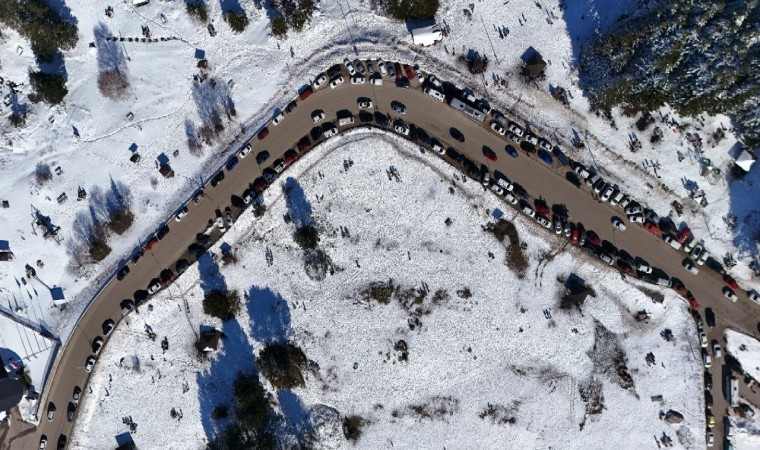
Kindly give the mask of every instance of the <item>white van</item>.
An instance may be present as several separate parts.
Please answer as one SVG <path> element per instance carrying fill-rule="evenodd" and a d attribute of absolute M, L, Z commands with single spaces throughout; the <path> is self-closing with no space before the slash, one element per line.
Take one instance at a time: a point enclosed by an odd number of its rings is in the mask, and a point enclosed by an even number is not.
<path fill-rule="evenodd" d="M 423 92 L 435 98 L 440 102 L 444 102 L 445 98 L 445 96 L 440 92 L 439 91 L 429 87 L 423 89 Z"/>
<path fill-rule="evenodd" d="M 664 236 L 664 241 L 672 247 L 677 250 L 680 250 L 682 246 L 676 239 L 669 235 Z"/>

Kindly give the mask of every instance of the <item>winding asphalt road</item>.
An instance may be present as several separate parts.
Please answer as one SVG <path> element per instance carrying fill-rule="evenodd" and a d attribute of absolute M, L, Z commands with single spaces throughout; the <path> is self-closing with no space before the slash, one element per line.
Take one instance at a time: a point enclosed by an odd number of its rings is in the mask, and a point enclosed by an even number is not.
<path fill-rule="evenodd" d="M 122 318 L 120 301 L 133 298 L 136 290 L 145 289 L 163 268 L 172 268 L 179 258 L 194 259 L 187 256 L 188 245 L 196 241 L 196 234 L 207 229 L 209 220 L 215 217 L 215 210 L 229 206 L 231 195 L 240 195 L 263 171 L 256 161 L 257 152 L 268 150 L 271 155 L 265 164 L 270 164 L 290 149 L 315 126 L 310 116 L 314 110 L 323 109 L 329 121 L 336 121 L 336 113 L 341 110 L 351 110 L 357 119 L 352 126 L 359 126 L 357 98 L 368 97 L 374 102 L 373 109 L 421 128 L 448 146 L 452 146 L 478 164 L 485 164 L 491 172 L 498 170 L 523 187 L 535 198 L 545 198 L 548 204 L 565 204 L 572 222 L 578 222 L 632 255 L 639 256 L 666 273 L 682 279 L 702 306 L 711 306 L 719 319 L 718 326 L 709 331 L 713 339 L 726 326 L 752 335 L 760 319 L 760 307 L 748 300 L 744 291 L 737 292 L 739 299 L 735 304 L 723 297 L 721 291 L 724 284 L 719 274 L 705 267 L 695 276 L 688 273 L 680 266 L 685 254 L 670 247 L 660 239 L 636 224 L 629 224 L 626 231 L 615 230 L 609 221 L 612 216 L 625 217 L 620 209 L 594 199 L 586 188 L 578 189 L 564 178 L 564 172 L 520 151 L 518 159 L 508 156 L 503 149 L 509 141 L 490 130 L 488 120 L 483 124 L 478 123 L 421 91 L 418 80 L 413 80 L 409 89 L 399 88 L 386 75 L 383 85 L 362 84 L 354 85 L 343 68 L 345 82 L 333 90 L 326 84 L 304 100 L 277 125 L 268 124 L 269 135 L 262 140 L 251 140 L 253 149 L 225 178 L 217 187 L 206 186 L 205 195 L 199 203 L 188 202 L 188 214 L 179 222 L 172 220 L 168 223 L 170 232 L 135 264 L 130 263 L 131 272 L 120 282 L 114 278 L 90 304 L 62 350 L 45 387 L 39 412 L 40 422 L 35 432 L 7 440 L 6 447 L 30 449 L 38 447 L 42 434 L 48 437 L 48 448 L 54 448 L 60 436 L 70 437 L 74 423 L 67 420 L 66 409 L 76 385 L 86 396 L 89 373 L 84 370 L 86 360 L 92 353 L 92 340 L 103 335 L 103 322 L 109 319 L 119 323 Z M 449 127 L 460 129 L 466 140 L 462 144 L 450 138 Z M 488 146 L 496 152 L 498 159 L 495 163 L 483 157 L 482 146 Z M 392 100 L 406 105 L 406 115 L 395 114 L 390 107 Z M 52 420 L 47 419 L 49 402 L 54 404 L 57 410 Z M 720 443 L 722 422 L 717 415 L 716 442 Z M 716 378 L 716 389 L 721 381 Z"/>

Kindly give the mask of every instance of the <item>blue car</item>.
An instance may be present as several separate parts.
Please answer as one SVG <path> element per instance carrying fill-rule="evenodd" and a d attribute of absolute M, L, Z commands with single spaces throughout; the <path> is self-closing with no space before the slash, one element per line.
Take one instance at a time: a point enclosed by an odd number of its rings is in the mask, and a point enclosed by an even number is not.
<path fill-rule="evenodd" d="M 226 167 L 226 168 L 228 172 L 233 170 L 235 168 L 239 161 L 237 157 L 235 156 L 234 156 L 227 162 Z"/>
<path fill-rule="evenodd" d="M 561 164 L 566 166 L 569 165 L 569 161 L 565 154 L 557 147 L 555 147 L 552 152 L 553 154 L 556 158 Z"/>
<path fill-rule="evenodd" d="M 507 145 L 505 148 L 506 153 L 511 156 L 511 157 L 516 158 L 518 157 L 518 153 L 514 147 L 510 145 Z"/>
<path fill-rule="evenodd" d="M 553 160 L 551 156 L 544 150 L 542 149 L 537 152 L 538 157 L 549 165 L 553 165 Z"/>

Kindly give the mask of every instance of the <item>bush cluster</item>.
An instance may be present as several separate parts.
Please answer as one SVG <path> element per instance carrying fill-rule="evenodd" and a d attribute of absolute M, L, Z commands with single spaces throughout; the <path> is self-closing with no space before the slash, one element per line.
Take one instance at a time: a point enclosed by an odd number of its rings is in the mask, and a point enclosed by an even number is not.
<path fill-rule="evenodd" d="M 78 40 L 78 30 L 76 24 L 64 20 L 55 9 L 44 0 L 26 0 L 22 1 L 10 0 L 0 0 L 0 22 L 14 29 L 20 34 L 30 40 L 32 49 L 38 59 L 42 62 L 51 62 L 60 51 L 71 49 L 75 46 Z"/>
<path fill-rule="evenodd" d="M 434 17 L 440 5 L 438 0 L 376 0 L 375 5 L 380 7 L 387 14 L 394 18 L 401 20 L 412 19 L 424 19 Z"/>
<path fill-rule="evenodd" d="M 305 24 L 310 21 L 314 11 L 315 5 L 313 0 L 274 0 L 272 5 L 276 11 L 276 16 L 272 19 L 271 28 L 273 35 L 279 37 L 286 35 L 289 29 L 297 31 L 302 30 Z"/>
<path fill-rule="evenodd" d="M 57 74 L 41 72 L 31 72 L 29 75 L 31 87 L 36 91 L 28 97 L 35 103 L 40 102 L 51 104 L 58 104 L 62 102 L 68 91 L 65 85 L 66 81 L 65 78 Z"/>
<path fill-rule="evenodd" d="M 237 291 L 215 290 L 211 290 L 205 296 L 203 302 L 204 313 L 221 319 L 226 320 L 233 318 L 239 310 L 240 299 Z"/>
<path fill-rule="evenodd" d="M 304 379 L 301 370 L 307 365 L 307 359 L 301 348 L 289 343 L 283 344 L 277 343 L 273 343 L 264 348 L 257 359 L 257 365 L 260 369 L 263 376 L 275 387 L 279 389 L 290 389 L 295 387 L 304 386 Z"/>

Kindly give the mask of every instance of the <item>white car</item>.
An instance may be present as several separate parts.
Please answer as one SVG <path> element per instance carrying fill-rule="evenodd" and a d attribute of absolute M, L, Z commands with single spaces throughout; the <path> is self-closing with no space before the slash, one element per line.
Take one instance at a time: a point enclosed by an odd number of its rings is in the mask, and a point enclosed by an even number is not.
<path fill-rule="evenodd" d="M 321 110 L 317 110 L 312 113 L 312 119 L 315 124 L 320 122 L 326 118 L 325 112 Z"/>
<path fill-rule="evenodd" d="M 628 195 L 624 195 L 622 199 L 619 201 L 619 205 L 623 208 L 626 208 L 632 201 L 632 200 Z"/>
<path fill-rule="evenodd" d="M 536 221 L 541 225 L 548 229 L 552 228 L 551 227 L 551 222 L 546 218 L 540 215 L 536 216 Z"/>
<path fill-rule="evenodd" d="M 688 258 L 686 258 L 682 263 L 682 265 L 686 271 L 690 273 L 695 275 L 699 273 L 699 269 L 694 265 L 693 261 Z"/>
<path fill-rule="evenodd" d="M 442 155 L 446 153 L 445 152 L 444 148 L 440 145 L 436 143 L 435 142 L 432 146 L 433 151 L 434 151 L 437 153 Z"/>
<path fill-rule="evenodd" d="M 714 435 L 712 431 L 707 431 L 706 436 L 706 444 L 708 447 L 712 447 L 714 444 Z"/>
<path fill-rule="evenodd" d="M 747 292 L 748 299 L 758 304 L 760 304 L 760 294 L 754 289 Z"/>
<path fill-rule="evenodd" d="M 644 218 L 643 215 L 639 214 L 634 214 L 632 215 L 628 215 L 628 220 L 633 223 L 642 223 L 644 222 Z"/>
<path fill-rule="evenodd" d="M 548 141 L 544 139 L 540 139 L 539 142 L 540 147 L 547 151 L 551 152 L 553 147 L 551 143 Z"/>
<path fill-rule="evenodd" d="M 382 85 L 383 83 L 383 82 L 382 78 L 372 77 L 374 78 L 370 78 L 370 84 L 375 85 Z"/>
<path fill-rule="evenodd" d="M 365 99 L 357 101 L 359 108 L 365 109 L 369 109 L 373 107 L 373 102 L 368 99 Z"/>
<path fill-rule="evenodd" d="M 514 142 L 520 142 L 520 137 L 515 134 L 511 132 L 507 132 L 506 135 L 506 137 L 510 140 Z"/>
<path fill-rule="evenodd" d="M 330 82 L 330 87 L 333 89 L 340 85 L 344 82 L 344 78 L 341 76 L 339 76 L 335 78 Z"/>
<path fill-rule="evenodd" d="M 484 186 L 488 187 L 490 184 L 490 174 L 488 171 L 484 171 L 482 175 L 482 177 L 481 181 L 483 185 Z"/>
<path fill-rule="evenodd" d="M 620 229 L 618 230 L 624 231 L 626 230 L 626 226 L 620 218 L 616 217 L 612 217 L 611 222 L 615 228 Z"/>
<path fill-rule="evenodd" d="M 94 355 L 98 355 L 102 348 L 104 341 L 104 340 L 100 335 L 93 340 L 92 347 L 93 353 Z"/>
<path fill-rule="evenodd" d="M 691 258 L 696 261 L 701 257 L 705 250 L 703 246 L 701 244 L 697 244 L 690 253 Z"/>
<path fill-rule="evenodd" d="M 396 103 L 392 104 L 392 110 L 397 113 L 400 114 L 406 114 L 406 110 L 404 106 L 400 104 Z"/>
<path fill-rule="evenodd" d="M 409 129 L 406 125 L 402 124 L 398 124 L 394 126 L 394 128 L 396 132 L 405 136 L 409 136 Z"/>
<path fill-rule="evenodd" d="M 683 244 L 683 250 L 687 253 L 691 253 L 694 247 L 697 243 L 696 239 L 692 238 Z"/>
<path fill-rule="evenodd" d="M 184 216 L 188 213 L 188 209 L 187 207 L 183 207 L 176 215 L 175 217 L 175 221 L 180 222 Z"/>
<path fill-rule="evenodd" d="M 157 279 L 149 286 L 148 291 L 149 294 L 153 294 L 157 292 L 160 289 L 161 285 L 160 283 Z"/>
<path fill-rule="evenodd" d="M 663 239 L 666 243 L 676 250 L 680 250 L 682 246 L 677 240 L 677 239 L 670 235 L 665 235 Z"/>
<path fill-rule="evenodd" d="M 723 290 L 723 294 L 725 297 L 733 302 L 737 302 L 738 298 L 732 289 L 728 287 L 724 287 Z"/>
<path fill-rule="evenodd" d="M 710 256 L 708 252 L 705 250 L 696 261 L 698 265 L 704 265 L 707 260 L 709 257 Z"/>
<path fill-rule="evenodd" d="M 511 193 L 507 192 L 505 196 L 505 198 L 510 204 L 515 205 L 517 202 L 518 201 L 516 197 Z"/>
<path fill-rule="evenodd" d="M 501 196 L 505 195 L 504 194 L 504 190 L 499 186 L 495 184 L 494 184 L 490 186 L 491 191 L 492 191 L 498 195 Z"/>
<path fill-rule="evenodd" d="M 273 168 L 274 171 L 279 174 L 283 172 L 285 169 L 287 167 L 285 163 L 282 159 L 279 159 L 274 161 Z"/>
<path fill-rule="evenodd" d="M 338 132 L 337 128 L 331 128 L 327 130 L 323 133 L 323 134 L 325 138 L 328 138 L 337 134 Z"/>
<path fill-rule="evenodd" d="M 351 83 L 354 84 L 362 84 L 365 82 L 365 78 L 362 76 L 355 76 L 351 78 Z"/>
<path fill-rule="evenodd" d="M 722 356 L 722 351 L 720 346 L 717 340 L 713 340 L 712 345 L 713 357 L 716 358 L 721 358 Z"/>
<path fill-rule="evenodd" d="M 445 98 L 445 96 L 439 91 L 435 89 L 428 87 L 423 89 L 423 92 L 438 100 L 440 102 L 444 102 Z"/>
<path fill-rule="evenodd" d="M 532 144 L 537 145 L 538 143 L 538 139 L 535 135 L 529 134 L 527 134 L 524 139 Z"/>
<path fill-rule="evenodd" d="M 222 217 L 218 217 L 215 219 L 215 223 L 218 228 L 221 232 L 224 232 L 226 229 L 224 223 L 224 221 Z"/>
<path fill-rule="evenodd" d="M 624 194 L 619 191 L 617 189 L 610 200 L 610 204 L 613 206 L 617 206 L 622 199 L 624 198 Z"/>
<path fill-rule="evenodd" d="M 275 116 L 274 116 L 272 120 L 272 124 L 276 126 L 283 120 L 285 116 L 284 115 L 282 112 L 280 112 Z"/>
<path fill-rule="evenodd" d="M 625 208 L 625 210 L 626 214 L 630 215 L 642 213 L 642 208 L 639 204 L 634 206 L 629 206 Z"/>
<path fill-rule="evenodd" d="M 314 81 L 312 84 L 314 89 L 317 89 L 324 85 L 327 81 L 327 76 L 324 74 L 320 74 Z"/>
<path fill-rule="evenodd" d="M 636 267 L 636 269 L 640 272 L 647 274 L 651 274 L 652 272 L 652 267 L 645 263 L 641 262 L 639 262 Z"/>
<path fill-rule="evenodd" d="M 381 74 L 384 76 L 387 74 L 385 63 L 382 59 L 378 57 L 376 61 L 377 61 L 378 68 Z"/>
<path fill-rule="evenodd" d="M 433 75 L 432 74 L 428 76 L 427 81 L 431 84 L 440 89 L 442 87 L 442 83 Z"/>
<path fill-rule="evenodd" d="M 703 355 L 703 359 L 704 367 L 708 369 L 711 368 L 711 359 L 709 355 L 705 352 Z"/>
<path fill-rule="evenodd" d="M 497 184 L 499 184 L 504 190 L 508 192 L 512 192 L 514 188 L 514 185 L 507 179 L 503 177 L 496 177 L 497 179 Z"/>
<path fill-rule="evenodd" d="M 345 58 L 343 63 L 350 75 L 352 76 L 356 74 L 356 71 L 353 65 L 349 59 L 347 58 Z"/>
<path fill-rule="evenodd" d="M 704 332 L 700 332 L 699 335 L 700 343 L 702 348 L 707 348 L 708 344 L 708 341 L 705 333 Z"/>
<path fill-rule="evenodd" d="M 535 211 L 530 207 L 526 205 L 521 210 L 527 215 L 532 218 L 535 217 Z"/>
<path fill-rule="evenodd" d="M 248 144 L 248 145 L 239 151 L 238 156 L 241 158 L 245 158 L 245 156 L 251 152 L 252 148 L 250 144 Z"/>
<path fill-rule="evenodd" d="M 495 121 L 492 121 L 490 125 L 491 129 L 497 133 L 501 135 L 503 135 L 506 133 L 506 129 L 499 123 Z"/>
<path fill-rule="evenodd" d="M 96 361 L 96 360 L 95 356 L 91 355 L 87 358 L 86 363 L 84 368 L 87 373 L 91 372 L 93 368 Z"/>
<path fill-rule="evenodd" d="M 609 200 L 614 192 L 614 187 L 608 185 L 601 195 L 602 200 L 605 201 L 609 201 Z"/>
<path fill-rule="evenodd" d="M 516 125 L 518 124 L 510 123 L 508 127 L 508 130 L 518 136 L 522 136 L 523 134 L 523 130 L 520 126 Z"/>

